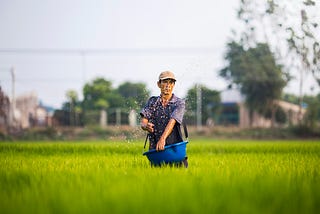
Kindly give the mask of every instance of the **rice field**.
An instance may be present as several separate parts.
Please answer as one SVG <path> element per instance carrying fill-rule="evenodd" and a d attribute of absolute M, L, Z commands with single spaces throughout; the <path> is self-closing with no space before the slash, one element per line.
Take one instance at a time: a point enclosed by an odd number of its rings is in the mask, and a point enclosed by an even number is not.
<path fill-rule="evenodd" d="M 320 141 L 234 141 L 220 141 L 204 139 L 193 141 L 187 144 L 189 161 L 189 169 L 168 167 L 152 168 L 143 153 L 143 142 L 40 142 L 28 143 L 24 142 L 0 143 L 0 213 L 7 213 L 153 213 L 298 213 L 320 213 Z"/>

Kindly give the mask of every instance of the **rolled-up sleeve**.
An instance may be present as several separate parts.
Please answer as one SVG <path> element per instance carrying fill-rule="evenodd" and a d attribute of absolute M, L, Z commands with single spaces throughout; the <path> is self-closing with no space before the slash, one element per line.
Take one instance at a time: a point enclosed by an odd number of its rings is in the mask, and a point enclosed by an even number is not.
<path fill-rule="evenodd" d="M 152 115 L 152 111 L 151 108 L 152 98 L 150 98 L 147 102 L 145 106 L 143 108 L 140 113 L 140 116 L 148 119 L 149 121 Z"/>
<path fill-rule="evenodd" d="M 150 115 L 151 115 L 149 110 L 145 108 L 143 108 L 140 113 L 140 116 L 145 118 L 150 119 Z"/>

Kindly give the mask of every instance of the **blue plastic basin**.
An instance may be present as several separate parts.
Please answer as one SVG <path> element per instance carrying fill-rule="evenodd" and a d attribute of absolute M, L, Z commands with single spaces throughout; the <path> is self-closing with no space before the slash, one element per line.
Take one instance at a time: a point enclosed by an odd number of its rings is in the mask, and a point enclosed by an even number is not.
<path fill-rule="evenodd" d="M 143 153 L 143 155 L 146 155 L 150 162 L 154 165 L 160 165 L 164 163 L 166 164 L 169 163 L 173 163 L 183 161 L 186 156 L 186 144 L 188 143 L 187 141 L 183 141 L 178 143 L 165 146 L 165 150 L 160 151 L 156 151 L 156 149 L 152 149 L 148 151 Z"/>

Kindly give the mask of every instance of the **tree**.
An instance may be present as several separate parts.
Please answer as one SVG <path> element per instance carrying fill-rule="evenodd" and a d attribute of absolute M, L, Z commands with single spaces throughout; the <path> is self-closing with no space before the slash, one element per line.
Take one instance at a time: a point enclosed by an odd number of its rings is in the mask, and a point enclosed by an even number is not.
<path fill-rule="evenodd" d="M 75 126 L 83 125 L 82 122 L 82 103 L 79 99 L 78 97 L 78 93 L 74 90 L 67 90 L 66 95 L 67 101 L 62 104 L 62 109 L 60 110 L 56 110 L 54 114 L 54 117 L 60 125 L 64 125 Z"/>
<path fill-rule="evenodd" d="M 96 123 L 96 117 L 99 113 L 99 120 L 101 126 L 105 126 L 107 122 L 106 113 L 106 109 L 113 106 L 114 101 L 119 101 L 120 97 L 115 94 L 112 88 L 112 82 L 108 81 L 103 78 L 96 78 L 90 83 L 85 84 L 83 91 L 84 100 L 83 100 L 82 104 L 84 112 L 84 124 Z M 98 113 L 96 112 L 101 111 Z"/>
<path fill-rule="evenodd" d="M 102 78 L 96 78 L 90 83 L 88 83 L 84 86 L 83 91 L 84 96 L 83 105 L 84 111 L 86 111 L 88 115 L 90 110 L 90 115 L 92 116 L 86 116 L 86 121 L 91 121 L 96 114 L 97 110 L 101 110 L 100 117 L 100 121 L 104 120 L 101 115 L 106 114 L 106 109 L 109 109 L 108 112 L 116 112 L 120 109 L 128 111 L 132 109 L 140 109 L 142 105 L 146 102 L 147 97 L 149 96 L 149 92 L 146 88 L 145 84 L 141 83 L 134 83 L 126 82 L 122 84 L 116 89 L 112 88 L 112 83 L 109 81 Z"/>
<path fill-rule="evenodd" d="M 83 102 L 83 106 L 84 110 L 99 110 L 108 108 L 110 104 L 108 101 L 108 97 L 112 96 L 112 83 L 102 78 L 96 78 L 96 79 L 91 82 L 93 83 L 88 83 L 84 85 L 83 92 L 84 99 Z"/>
<path fill-rule="evenodd" d="M 201 95 L 201 99 L 202 119 L 201 123 L 204 124 L 206 123 L 208 119 L 210 119 L 214 120 L 217 115 L 219 114 L 220 108 L 220 94 L 218 91 L 212 90 L 203 85 L 200 85 Z M 195 121 L 195 115 L 190 113 L 195 112 L 196 112 L 197 106 L 197 86 L 195 85 L 190 89 L 188 90 L 186 98 L 187 102 L 186 108 L 187 112 L 186 117 L 190 119 L 194 119 Z"/>
<path fill-rule="evenodd" d="M 320 5 L 313 0 L 297 0 L 293 1 L 287 0 L 267 0 L 263 1 L 253 0 L 241 0 L 238 15 L 239 19 L 244 23 L 245 28 L 241 34 L 241 40 L 244 45 L 251 47 L 260 42 L 267 43 L 278 60 L 284 65 L 286 70 L 292 72 L 298 72 L 300 82 L 299 86 L 300 92 L 300 106 L 302 103 L 304 76 L 305 74 L 311 72 L 320 87 L 320 53 L 319 14 Z"/>
<path fill-rule="evenodd" d="M 312 131 L 320 130 L 319 129 L 317 123 L 320 119 L 320 94 L 317 94 L 319 95 L 315 97 L 313 96 L 306 96 L 304 97 L 304 101 L 308 107 L 307 108 L 306 117 L 305 115 L 304 121 L 304 125 L 310 129 Z"/>
<path fill-rule="evenodd" d="M 305 126 L 311 130 L 319 130 L 319 125 L 318 121 L 320 121 L 320 94 L 316 95 L 318 96 L 309 96 L 305 95 L 303 98 L 304 101 L 303 106 L 307 107 L 307 111 L 303 122 Z M 283 96 L 283 100 L 293 103 L 298 105 L 300 103 L 300 99 L 298 96 L 291 94 L 284 94 Z"/>
<path fill-rule="evenodd" d="M 289 79 L 289 75 L 282 72 L 280 65 L 277 65 L 274 57 L 267 44 L 259 44 L 255 47 L 246 49 L 240 44 L 233 42 L 228 43 L 227 47 L 228 47 L 225 59 L 228 63 L 227 66 L 220 71 L 220 75 L 232 84 L 234 84 L 239 88 L 241 93 L 245 95 L 246 99 L 246 103 L 249 109 L 252 123 L 252 117 L 254 110 L 264 115 L 266 114 L 269 109 L 272 113 L 272 121 L 274 122 L 276 107 L 273 101 L 280 98 L 282 91 Z"/>
<path fill-rule="evenodd" d="M 69 118 L 71 127 L 72 126 L 76 125 L 76 127 L 79 123 L 79 115 L 81 112 L 81 108 L 79 104 L 78 95 L 76 91 L 74 90 L 69 90 L 66 92 L 66 96 L 68 101 L 67 106 L 69 107 L 69 111 L 70 115 Z"/>
<path fill-rule="evenodd" d="M 145 104 L 145 103 L 147 99 L 150 95 L 150 92 L 146 89 L 146 85 L 143 83 L 135 83 L 125 82 L 119 86 L 117 90 L 120 95 L 125 98 L 125 105 L 131 109 L 140 109 L 143 104 Z"/>

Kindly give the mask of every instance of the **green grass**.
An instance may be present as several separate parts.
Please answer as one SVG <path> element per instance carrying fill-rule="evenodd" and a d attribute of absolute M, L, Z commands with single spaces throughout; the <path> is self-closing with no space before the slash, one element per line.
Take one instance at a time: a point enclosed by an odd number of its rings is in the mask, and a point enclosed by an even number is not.
<path fill-rule="evenodd" d="M 320 142 L 276 141 L 271 142 L 263 141 L 231 141 L 195 140 L 188 144 L 189 168 L 151 168 L 147 159 L 142 155 L 143 141 L 127 143 L 123 142 L 111 143 L 92 142 L 84 143 L 69 142 L 53 143 L 44 142 L 30 143 L 0 143 L 0 213 L 158 213 L 320 213 Z"/>

